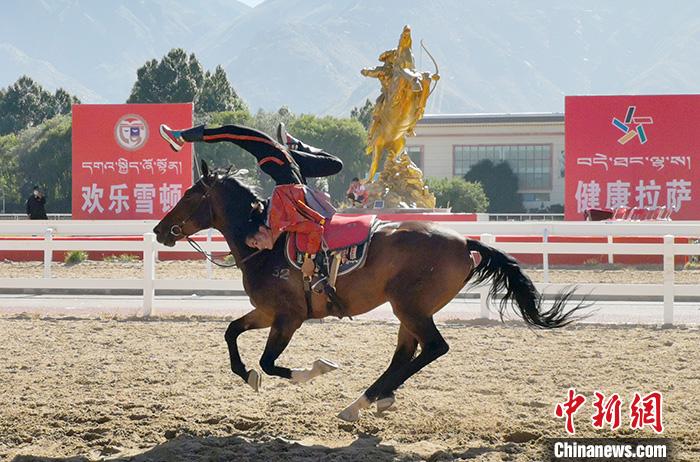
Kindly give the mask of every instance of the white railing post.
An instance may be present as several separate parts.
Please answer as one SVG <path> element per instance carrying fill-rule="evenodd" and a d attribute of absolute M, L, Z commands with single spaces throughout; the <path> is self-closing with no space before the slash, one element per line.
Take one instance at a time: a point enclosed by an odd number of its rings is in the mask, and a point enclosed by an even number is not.
<path fill-rule="evenodd" d="M 664 274 L 663 279 L 663 290 L 664 310 L 663 321 L 665 325 L 673 325 L 674 299 L 674 282 L 675 270 L 674 239 L 674 235 L 665 235 L 663 245 L 663 270 Z"/>
<path fill-rule="evenodd" d="M 548 249 L 548 245 L 549 229 L 545 226 L 543 233 L 543 252 L 542 256 L 543 260 L 543 283 L 549 283 L 549 263 L 548 256 L 549 254 Z"/>
<path fill-rule="evenodd" d="M 156 237 L 154 233 L 149 232 L 144 234 L 143 267 L 144 271 L 143 290 L 143 302 L 144 316 L 147 317 L 151 315 L 153 310 L 154 292 L 155 268 L 155 247 Z"/>
<path fill-rule="evenodd" d="M 205 257 L 206 266 L 207 270 L 207 278 L 212 280 L 213 276 L 213 266 L 211 260 L 211 259 Z M 207 229 L 207 236 L 206 240 L 207 244 L 207 249 L 211 249 L 212 237 L 212 228 Z"/>
<path fill-rule="evenodd" d="M 608 255 L 608 264 L 613 264 L 614 262 L 614 253 L 612 250 L 612 248 L 609 248 Z M 614 244 L 613 243 L 613 236 L 608 235 L 607 238 L 607 243 L 610 245 Z"/>
<path fill-rule="evenodd" d="M 479 288 L 480 310 L 480 318 L 485 319 L 490 319 L 490 312 L 489 307 L 487 302 L 489 287 L 486 283 Z M 493 235 L 489 234 L 483 234 L 479 237 L 481 242 L 487 245 L 492 246 L 495 239 Z"/>
<path fill-rule="evenodd" d="M 46 228 L 44 235 L 44 269 L 43 278 L 47 279 L 51 278 L 52 252 L 53 228 Z"/>

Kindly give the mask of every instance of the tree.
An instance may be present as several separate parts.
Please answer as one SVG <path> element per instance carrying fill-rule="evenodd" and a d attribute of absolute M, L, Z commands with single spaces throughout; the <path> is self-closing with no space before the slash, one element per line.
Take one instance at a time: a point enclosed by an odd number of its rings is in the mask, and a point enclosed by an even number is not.
<path fill-rule="evenodd" d="M 175 103 L 194 102 L 201 88 L 204 78 L 204 70 L 194 54 L 189 55 L 182 49 L 178 48 L 170 50 L 160 62 L 155 59 L 150 60 L 137 70 L 137 78 L 127 103 Z"/>
<path fill-rule="evenodd" d="M 0 187 L 5 189 L 8 210 L 19 212 L 23 211 L 24 201 L 35 183 L 47 191 L 47 209 L 53 212 L 71 212 L 71 119 L 69 115 L 60 115 L 44 122 L 36 127 L 31 127 L 21 132 L 20 136 L 8 135 L 0 138 Z"/>
<path fill-rule="evenodd" d="M 201 64 L 193 53 L 188 56 L 182 48 L 173 49 L 159 61 L 155 59 L 149 61 L 137 70 L 137 79 L 126 103 L 180 103 L 193 102 L 197 113 L 228 111 L 235 111 L 244 109 L 245 105 L 231 86 L 225 72 L 222 67 L 218 66 L 212 75 L 209 71 L 205 73 Z"/>
<path fill-rule="evenodd" d="M 226 111 L 238 111 L 247 110 L 245 104 L 232 87 L 223 68 L 219 64 L 212 75 L 208 70 L 205 75 L 203 84 L 199 96 L 195 105 L 195 111 L 198 113 L 221 112 Z"/>
<path fill-rule="evenodd" d="M 373 113 L 375 105 L 368 98 L 362 107 L 354 107 L 351 111 L 351 118 L 359 121 L 363 125 L 366 130 L 368 130 L 373 119 Z"/>
<path fill-rule="evenodd" d="M 342 171 L 328 179 L 329 187 L 329 192 L 334 199 L 338 200 L 345 197 L 345 192 L 353 177 L 362 175 L 369 168 L 369 157 L 364 154 L 366 145 L 366 132 L 362 126 L 357 120 L 349 119 L 343 119 L 327 116 L 322 118 L 310 115 L 303 115 L 290 122 L 288 129 L 291 134 L 307 143 L 320 148 L 341 158 L 344 164 Z"/>
<path fill-rule="evenodd" d="M 0 136 L 0 196 L 5 202 L 5 211 L 21 211 L 20 205 L 21 200 L 17 160 L 16 154 L 13 152 L 18 143 L 17 136 L 14 134 Z"/>
<path fill-rule="evenodd" d="M 80 103 L 79 99 L 69 94 L 64 89 L 59 89 L 52 95 L 28 76 L 22 76 L 12 85 L 0 92 L 0 135 L 11 133 L 17 133 L 26 128 L 38 125 L 44 121 L 61 114 L 68 114 L 71 110 L 71 105 Z"/>
<path fill-rule="evenodd" d="M 491 160 L 485 159 L 473 165 L 464 177 L 465 181 L 480 182 L 489 200 L 488 212 L 495 213 L 520 213 L 524 211 L 523 205 L 518 193 L 518 179 L 507 162 L 501 162 L 495 165 Z"/>
<path fill-rule="evenodd" d="M 436 198 L 437 207 L 451 207 L 453 212 L 479 213 L 486 212 L 489 205 L 489 200 L 480 183 L 468 182 L 458 177 L 452 178 L 431 178 L 427 179 L 427 185 Z"/>

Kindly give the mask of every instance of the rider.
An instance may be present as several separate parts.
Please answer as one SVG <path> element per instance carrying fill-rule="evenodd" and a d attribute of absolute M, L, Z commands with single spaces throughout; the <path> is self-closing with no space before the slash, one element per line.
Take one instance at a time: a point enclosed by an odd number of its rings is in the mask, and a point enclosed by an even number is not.
<path fill-rule="evenodd" d="M 307 177 L 320 177 L 329 176 L 339 172 L 343 165 L 339 158 L 319 149 L 305 144 L 286 132 L 284 124 L 280 123 L 277 129 L 278 142 L 259 130 L 237 125 L 228 125 L 216 128 L 206 128 L 202 125 L 184 130 L 174 130 L 166 125 L 160 125 L 160 134 L 170 145 L 173 150 L 180 151 L 185 142 L 203 141 L 208 142 L 230 141 L 255 156 L 262 171 L 268 174 L 276 183 L 270 203 L 268 218 L 269 227 L 261 226 L 246 237 L 246 245 L 260 249 L 271 249 L 281 233 L 287 231 L 307 235 L 307 250 L 302 267 L 302 272 L 305 278 L 310 279 L 313 275 L 315 268 L 314 258 L 320 247 L 323 234 L 324 217 L 308 206 L 305 197 Z"/>
<path fill-rule="evenodd" d="M 174 151 L 179 152 L 185 142 L 194 142 L 203 141 L 209 143 L 225 141 L 231 142 L 252 154 L 258 161 L 258 166 L 274 180 L 277 185 L 288 184 L 306 184 L 306 178 L 331 176 L 339 172 L 343 166 L 341 159 L 320 149 L 306 144 L 287 133 L 282 122 L 277 127 L 277 142 L 261 131 L 238 125 L 227 125 L 216 128 L 207 128 L 203 125 L 183 130 L 174 130 L 164 124 L 160 126 L 160 134 L 169 144 Z"/>

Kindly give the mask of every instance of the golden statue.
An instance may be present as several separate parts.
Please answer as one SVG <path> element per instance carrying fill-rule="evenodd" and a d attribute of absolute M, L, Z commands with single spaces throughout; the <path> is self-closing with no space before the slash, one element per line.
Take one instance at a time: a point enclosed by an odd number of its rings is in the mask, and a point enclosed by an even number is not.
<path fill-rule="evenodd" d="M 411 206 L 431 208 L 435 207 L 435 199 L 425 186 L 422 173 L 405 152 L 405 136 L 413 136 L 416 123 L 422 118 L 427 100 L 431 92 L 431 83 L 439 79 L 436 65 L 436 73 L 420 72 L 416 71 L 412 49 L 411 28 L 405 25 L 397 48 L 383 52 L 378 58 L 383 64 L 371 69 L 362 69 L 362 75 L 379 79 L 381 86 L 381 93 L 376 101 L 373 113 L 373 120 L 369 128 L 367 153 L 373 156 L 367 180 L 371 198 L 385 200 L 385 206 Z M 386 155 L 384 167 L 377 183 L 372 182 L 384 151 Z"/>

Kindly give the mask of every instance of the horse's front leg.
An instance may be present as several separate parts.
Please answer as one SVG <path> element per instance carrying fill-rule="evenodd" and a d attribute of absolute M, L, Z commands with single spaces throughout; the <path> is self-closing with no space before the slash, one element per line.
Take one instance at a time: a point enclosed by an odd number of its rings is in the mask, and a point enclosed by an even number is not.
<path fill-rule="evenodd" d="M 275 362 L 287 346 L 293 335 L 303 322 L 299 319 L 287 315 L 279 317 L 273 322 L 266 345 L 265 349 L 260 360 L 260 365 L 263 371 L 269 375 L 273 375 L 288 379 L 295 383 L 303 383 L 319 375 L 329 372 L 338 368 L 338 366 L 331 362 L 326 360 L 320 359 L 314 362 L 311 370 L 291 369 L 275 365 Z"/>
<path fill-rule="evenodd" d="M 255 391 L 259 390 L 261 380 L 258 372 L 255 369 L 247 370 L 240 357 L 237 343 L 237 339 L 240 334 L 248 330 L 269 327 L 272 323 L 272 318 L 259 310 L 255 309 L 238 319 L 230 323 L 225 334 L 225 338 L 228 347 L 232 371 L 239 376 L 251 386 Z"/>

